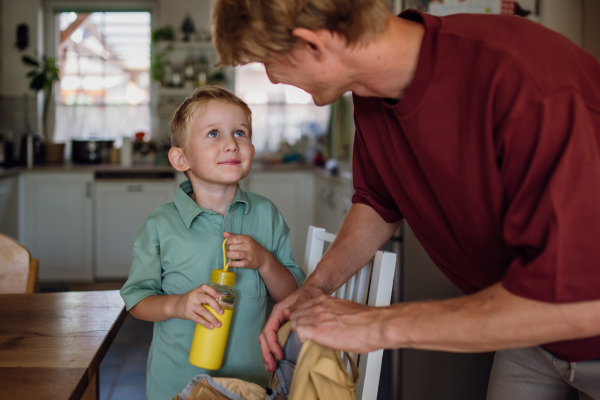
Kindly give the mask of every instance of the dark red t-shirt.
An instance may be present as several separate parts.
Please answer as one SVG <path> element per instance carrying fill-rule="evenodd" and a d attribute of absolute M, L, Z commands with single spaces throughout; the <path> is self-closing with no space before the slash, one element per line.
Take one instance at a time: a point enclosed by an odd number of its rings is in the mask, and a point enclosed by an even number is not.
<path fill-rule="evenodd" d="M 353 160 L 355 194 L 352 202 L 370 205 L 389 223 L 405 218 L 433 261 L 458 288 L 468 295 L 501 281 L 506 289 L 519 296 L 547 302 L 562 303 L 600 299 L 600 65 L 596 59 L 560 35 L 524 18 L 486 15 L 457 15 L 440 18 L 412 11 L 403 13 L 401 17 L 422 22 L 426 28 L 415 77 L 405 97 L 398 102 L 354 96 L 356 131 Z M 555 355 L 570 362 L 600 358 L 600 337 L 545 345 Z"/>

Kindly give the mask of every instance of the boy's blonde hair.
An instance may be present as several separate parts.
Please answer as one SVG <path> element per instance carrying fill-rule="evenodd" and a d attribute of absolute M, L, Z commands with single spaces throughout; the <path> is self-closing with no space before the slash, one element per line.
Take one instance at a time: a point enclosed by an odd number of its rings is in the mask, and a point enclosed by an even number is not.
<path fill-rule="evenodd" d="M 383 30 L 390 11 L 389 0 L 214 0 L 212 8 L 212 41 L 220 56 L 220 64 L 234 66 L 256 61 L 264 61 L 272 51 L 286 53 L 296 44 L 296 38 L 292 34 L 293 28 L 302 27 L 315 31 L 321 28 L 340 34 L 350 47 L 368 42 Z"/>
<path fill-rule="evenodd" d="M 171 135 L 172 146 L 181 148 L 185 150 L 190 136 L 192 122 L 194 113 L 198 110 L 202 113 L 210 100 L 220 101 L 241 107 L 248 119 L 249 138 L 252 139 L 252 112 L 247 104 L 237 96 L 229 91 L 221 87 L 213 85 L 208 85 L 198 89 L 179 106 L 175 112 L 169 124 Z"/>

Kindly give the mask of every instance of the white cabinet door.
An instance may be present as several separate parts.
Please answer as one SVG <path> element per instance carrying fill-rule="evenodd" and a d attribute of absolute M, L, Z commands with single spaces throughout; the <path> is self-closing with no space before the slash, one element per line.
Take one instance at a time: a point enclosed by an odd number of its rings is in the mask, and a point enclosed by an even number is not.
<path fill-rule="evenodd" d="M 172 201 L 175 187 L 173 180 L 167 180 L 163 182 L 131 181 L 96 181 L 95 227 L 96 239 L 95 258 L 96 262 L 95 277 L 104 279 L 113 278 L 120 279 L 127 278 L 132 259 L 132 251 L 134 239 L 150 214 L 160 205 Z"/>
<path fill-rule="evenodd" d="M 8 235 L 18 240 L 18 175 L 0 178 L 0 233 Z"/>
<path fill-rule="evenodd" d="M 39 276 L 41 281 L 92 281 L 92 201 L 93 175 L 89 173 L 41 173 L 27 172 L 21 174 L 22 189 L 20 195 L 21 236 L 20 240 L 40 262 Z"/>
<path fill-rule="evenodd" d="M 318 227 L 325 228 L 327 232 L 337 234 L 345 216 L 351 204 L 352 192 L 351 182 L 347 182 L 341 178 L 333 178 L 317 175 L 315 179 L 315 212 L 314 225 Z"/>
<path fill-rule="evenodd" d="M 253 172 L 244 180 L 250 191 L 266 197 L 276 205 L 282 214 L 290 229 L 290 238 L 293 256 L 300 267 L 303 263 L 308 227 L 313 224 L 314 210 L 314 176 L 312 171 L 290 172 Z"/>

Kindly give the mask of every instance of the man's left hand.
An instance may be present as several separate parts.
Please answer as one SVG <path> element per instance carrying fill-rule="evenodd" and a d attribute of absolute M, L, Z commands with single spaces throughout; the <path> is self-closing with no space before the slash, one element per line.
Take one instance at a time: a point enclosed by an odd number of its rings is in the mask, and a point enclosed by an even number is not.
<path fill-rule="evenodd" d="M 386 307 L 376 308 L 329 296 L 323 295 L 299 305 L 290 317 L 292 329 L 296 332 L 302 342 L 310 339 L 322 345 L 338 350 L 356 353 L 366 353 L 382 348 L 382 325 L 385 321 L 383 316 Z"/>

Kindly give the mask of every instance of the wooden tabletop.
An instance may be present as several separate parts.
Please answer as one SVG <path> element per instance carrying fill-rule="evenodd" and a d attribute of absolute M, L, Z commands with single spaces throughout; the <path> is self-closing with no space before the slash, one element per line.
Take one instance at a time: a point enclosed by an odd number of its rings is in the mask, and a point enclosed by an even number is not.
<path fill-rule="evenodd" d="M 117 290 L 111 291 L 53 293 L 35 294 L 12 294 L 0 295 L 0 398 L 61 400 L 74 399 L 81 399 L 89 385 L 97 380 L 99 366 L 114 339 L 126 316 L 124 303 Z"/>

